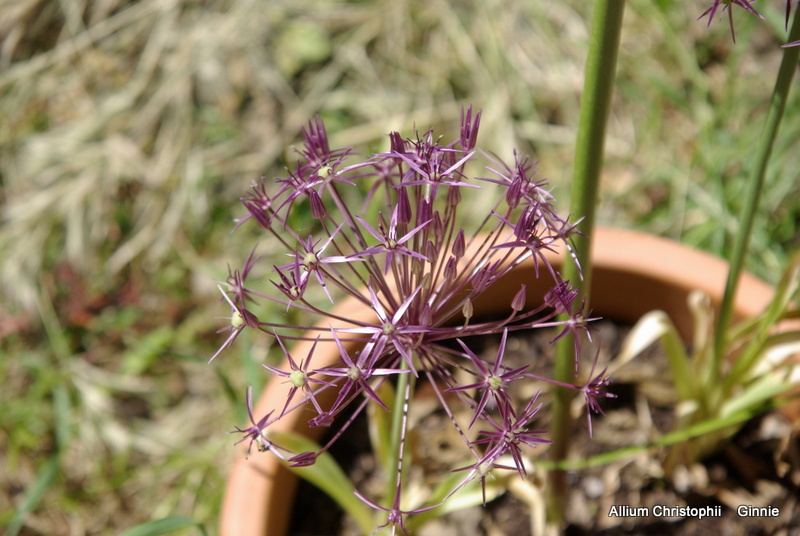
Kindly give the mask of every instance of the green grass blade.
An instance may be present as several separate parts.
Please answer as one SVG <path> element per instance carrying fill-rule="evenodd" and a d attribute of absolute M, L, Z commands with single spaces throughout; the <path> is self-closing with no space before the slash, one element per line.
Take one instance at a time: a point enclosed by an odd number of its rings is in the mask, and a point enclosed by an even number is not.
<path fill-rule="evenodd" d="M 206 536 L 207 533 L 203 525 L 188 518 L 181 516 L 171 516 L 151 521 L 127 530 L 120 536 L 159 536 L 167 534 L 183 529 L 195 527 L 201 535 Z"/>
<path fill-rule="evenodd" d="M 732 253 L 729 260 L 730 264 L 725 290 L 719 312 L 714 352 L 715 368 L 719 369 L 719 364 L 725 357 L 725 338 L 733 318 L 733 305 L 740 275 L 749 246 L 756 214 L 760 206 L 760 200 L 765 184 L 767 168 L 784 114 L 800 54 L 800 47 L 783 48 L 783 55 L 768 111 L 766 120 L 755 157 L 755 161 L 748 182 Z M 800 10 L 796 10 L 788 41 L 792 42 L 800 39 Z"/>
<path fill-rule="evenodd" d="M 53 405 L 55 417 L 55 429 L 56 441 L 58 452 L 64 452 L 68 447 L 72 437 L 71 416 L 71 407 L 68 388 L 65 383 L 61 382 L 55 386 L 53 393 Z"/>
<path fill-rule="evenodd" d="M 387 411 L 376 404 L 369 404 L 366 409 L 368 416 L 368 427 L 372 448 L 381 464 L 385 474 L 391 474 L 392 470 L 396 468 L 392 464 L 396 464 L 391 457 L 391 419 L 393 414 L 395 394 L 394 389 L 390 382 L 384 380 L 378 388 L 376 392 L 381 399 L 387 404 L 389 411 Z"/>
<path fill-rule="evenodd" d="M 35 509 L 41 499 L 53 483 L 58 473 L 60 464 L 57 456 L 53 456 L 43 466 L 33 486 L 29 488 L 20 506 L 17 510 L 7 529 L 6 536 L 15 536 L 19 533 L 23 526 L 27 515 Z"/>

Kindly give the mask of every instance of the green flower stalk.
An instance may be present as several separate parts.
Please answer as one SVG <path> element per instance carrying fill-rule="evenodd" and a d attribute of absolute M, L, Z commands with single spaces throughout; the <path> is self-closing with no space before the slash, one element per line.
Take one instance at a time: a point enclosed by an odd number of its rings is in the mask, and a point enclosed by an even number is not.
<path fill-rule="evenodd" d="M 752 233 L 753 222 L 758 208 L 765 181 L 767 167 L 784 113 L 787 100 L 800 55 L 800 46 L 785 46 L 782 60 L 771 99 L 765 125 L 749 180 L 745 201 L 739 218 L 740 224 L 730 261 L 730 266 L 723 300 L 720 309 L 714 345 L 714 368 L 720 367 L 725 351 L 726 336 L 732 320 L 732 308 L 738 282 L 743 266 Z M 796 10 L 792 27 L 789 37 L 790 44 L 800 44 L 800 10 Z M 737 372 L 743 368 L 737 364 L 732 374 L 732 383 L 736 383 Z M 791 5 L 787 3 L 787 22 Z"/>
<path fill-rule="evenodd" d="M 589 53 L 587 61 L 576 147 L 573 179 L 571 191 L 571 213 L 583 215 L 583 219 L 577 226 L 579 233 L 573 236 L 574 251 L 577 258 L 577 263 L 565 263 L 562 276 L 573 283 L 579 292 L 578 303 L 584 303 L 587 307 L 592 275 L 590 255 L 599 185 L 602 168 L 606 126 L 613 90 L 624 8 L 624 0 L 597 0 L 595 4 L 595 11 L 591 29 Z M 553 408 L 554 420 L 552 431 L 554 442 L 551 459 L 558 461 L 565 459 L 569 451 L 572 426 L 568 405 L 575 393 L 557 387 Z M 569 336 L 562 339 L 556 349 L 555 380 L 567 383 L 573 380 L 575 375 L 573 339 Z M 549 479 L 550 483 L 548 515 L 553 522 L 560 524 L 567 489 L 564 472 L 552 471 Z"/>

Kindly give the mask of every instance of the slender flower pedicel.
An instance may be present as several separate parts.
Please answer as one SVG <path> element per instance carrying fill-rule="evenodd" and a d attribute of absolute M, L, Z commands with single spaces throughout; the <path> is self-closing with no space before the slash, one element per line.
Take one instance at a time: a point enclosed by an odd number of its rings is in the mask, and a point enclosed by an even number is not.
<path fill-rule="evenodd" d="M 247 212 L 236 227 L 251 220 L 286 250 L 265 262 L 272 275 L 268 282 L 247 280 L 260 259 L 251 253 L 241 270 L 232 271 L 222 292 L 232 311 L 230 334 L 214 357 L 231 345 L 244 329 L 254 329 L 275 337 L 286 358 L 285 369 L 265 365 L 265 370 L 291 384 L 287 400 L 262 417 L 252 415 L 252 393 L 246 393 L 252 427 L 238 431 L 259 448 L 284 458 L 283 450 L 269 440 L 269 426 L 295 410 L 309 412 L 308 425 L 332 427 L 332 438 L 319 452 L 290 452 L 285 458 L 292 466 L 312 466 L 369 403 L 384 411 L 399 404 L 380 398 L 386 381 L 402 396 L 402 418 L 395 419 L 398 444 L 392 496 L 377 499 L 355 492 L 369 505 L 386 513 L 386 525 L 405 531 L 403 517 L 431 509 L 435 504 L 406 509 L 403 497 L 408 415 L 416 382 L 428 382 L 464 442 L 465 475 L 448 495 L 475 479 L 484 480 L 492 468 L 514 469 L 524 477 L 529 449 L 550 440 L 534 425 L 545 406 L 537 394 L 520 403 L 508 395 L 512 386 L 521 382 L 549 382 L 584 393 L 588 411 L 600 412 L 596 397 L 605 395 L 606 376 L 579 381 L 579 350 L 588 337 L 589 317 L 571 285 L 550 265 L 546 251 L 568 251 L 574 224 L 556 213 L 546 181 L 534 179 L 535 166 L 518 156 L 510 167 L 491 159 L 484 169 L 473 164 L 482 154 L 475 148 L 481 115 L 470 108 L 462 112 L 460 137 L 446 145 L 430 131 L 405 140 L 397 132 L 389 134 L 389 150 L 358 161 L 350 148 L 331 149 L 324 126 L 318 118 L 303 129 L 304 145 L 297 152 L 297 163 L 286 178 L 256 183 L 243 200 Z M 505 356 L 509 331 L 556 327 L 558 340 L 566 332 L 575 334 L 575 385 L 527 373 L 528 366 L 507 366 Z M 545 278 L 552 286 L 542 303 L 530 303 L 524 283 L 498 320 L 473 318 L 473 303 L 509 271 L 525 261 L 536 263 L 536 278 Z M 484 188 L 497 199 L 484 215 L 459 213 L 465 191 Z M 502 336 L 497 353 L 487 361 L 470 347 L 470 337 L 491 334 Z M 343 298 L 354 299 L 373 312 L 371 321 L 341 317 L 335 307 Z M 258 317 L 259 302 L 271 301 L 281 310 L 298 312 L 288 318 L 310 318 L 309 325 L 281 323 L 282 316 Z M 315 363 L 314 349 L 323 341 L 339 348 L 340 363 L 324 366 Z M 289 340 L 314 340 L 308 355 L 291 355 Z M 332 404 L 325 406 L 317 396 L 324 390 L 333 390 Z"/>

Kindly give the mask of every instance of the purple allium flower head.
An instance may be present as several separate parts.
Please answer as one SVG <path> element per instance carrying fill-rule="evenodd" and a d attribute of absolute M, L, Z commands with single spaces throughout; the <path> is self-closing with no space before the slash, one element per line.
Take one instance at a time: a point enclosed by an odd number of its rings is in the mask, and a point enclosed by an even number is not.
<path fill-rule="evenodd" d="M 596 412 L 608 380 L 604 373 L 576 386 L 529 373 L 529 365 L 508 363 L 509 333 L 525 329 L 555 329 L 554 339 L 575 334 L 575 365 L 591 321 L 573 288 L 550 263 L 556 251 L 571 253 L 569 242 L 576 225 L 558 214 L 546 181 L 535 178 L 535 163 L 516 154 L 512 166 L 490 156 L 483 177 L 473 163 L 486 155 L 476 148 L 481 114 L 469 108 L 462 113 L 459 136 L 449 143 L 429 131 L 407 139 L 392 131 L 388 151 L 359 159 L 350 148 L 333 148 L 321 119 L 312 120 L 302 131 L 303 147 L 296 151 L 297 163 L 281 178 L 256 182 L 242 200 L 246 210 L 235 229 L 254 219 L 260 233 L 268 235 L 269 259 L 252 249 L 241 269 L 230 270 L 227 282 L 219 288 L 231 310 L 229 334 L 213 358 L 232 345 L 246 327 L 276 338 L 286 362 L 282 367 L 264 365 L 267 372 L 290 384 L 285 398 L 258 421 L 252 413 L 252 392 L 246 392 L 251 427 L 236 430 L 260 450 L 269 450 L 292 466 L 310 466 L 338 439 L 368 404 L 380 412 L 399 409 L 382 398 L 382 387 L 405 383 L 394 495 L 374 501 L 360 495 L 368 504 L 387 513 L 387 524 L 404 531 L 403 517 L 437 506 L 428 504 L 413 510 L 400 509 L 405 473 L 402 469 L 413 383 L 425 383 L 434 389 L 443 410 L 464 442 L 464 455 L 472 459 L 464 478 L 448 495 L 475 478 L 483 483 L 493 469 L 514 469 L 524 476 L 527 450 L 548 441 L 536 423 L 545 405 L 516 387 L 528 382 L 556 385 L 583 393 L 588 410 Z M 282 453 L 268 439 L 268 426 L 298 411 L 309 411 L 308 427 L 330 427 L 331 436 L 319 451 Z M 496 304 L 507 311 L 496 318 L 481 318 L 475 305 L 480 301 L 499 301 L 493 286 L 523 262 L 534 262 L 534 278 L 544 279 L 551 289 L 538 303 L 527 294 L 532 285 L 521 281 L 518 292 Z M 497 335 L 500 341 L 496 355 L 487 358 L 474 350 L 472 340 L 481 335 Z M 463 205 L 472 192 L 478 192 L 482 199 L 493 199 L 482 215 Z M 343 298 L 362 305 L 365 313 L 356 317 L 337 308 Z M 302 339 L 311 343 L 304 355 L 292 355 L 289 344 Z M 333 349 L 338 363 L 318 363 L 322 347 Z M 312 215 L 313 223 L 294 214 Z"/>

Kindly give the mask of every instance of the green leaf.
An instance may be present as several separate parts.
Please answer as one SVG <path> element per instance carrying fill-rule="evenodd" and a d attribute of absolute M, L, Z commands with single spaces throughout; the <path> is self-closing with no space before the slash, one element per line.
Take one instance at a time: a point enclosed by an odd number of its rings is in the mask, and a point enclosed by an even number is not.
<path fill-rule="evenodd" d="M 766 311 L 762 314 L 757 334 L 753 336 L 746 348 L 737 359 L 734 366 L 725 383 L 726 392 L 730 393 L 734 390 L 737 384 L 747 380 L 749 372 L 756 366 L 763 353 L 766 342 L 775 325 L 783 318 L 789 305 L 794 298 L 800 288 L 800 252 L 792 257 L 776 289 L 775 294 Z"/>
<path fill-rule="evenodd" d="M 740 411 L 745 411 L 758 408 L 768 401 L 784 393 L 793 386 L 791 383 L 780 380 L 777 374 L 768 374 L 759 378 L 734 397 L 727 401 L 720 410 L 720 415 L 724 417 Z"/>
<path fill-rule="evenodd" d="M 413 533 L 418 528 L 446 514 L 483 504 L 492 501 L 506 492 L 508 479 L 513 477 L 518 478 L 517 472 L 499 471 L 490 471 L 485 481 L 485 491 L 479 479 L 474 479 L 465 485 L 450 497 L 447 496 L 455 488 L 468 476 L 468 471 L 450 472 L 448 477 L 439 483 L 423 507 L 426 507 L 441 503 L 439 507 L 411 516 L 406 523 L 407 528 Z"/>
<path fill-rule="evenodd" d="M 549 470 L 576 470 L 605 465 L 636 454 L 642 451 L 658 447 L 666 447 L 721 430 L 728 427 L 748 421 L 770 410 L 780 406 L 781 401 L 773 399 L 766 404 L 758 408 L 748 408 L 724 417 L 716 417 L 707 419 L 687 427 L 665 434 L 653 442 L 625 447 L 580 460 L 569 460 L 558 462 L 547 460 L 538 460 L 537 464 Z"/>
<path fill-rule="evenodd" d="M 343 470 L 329 453 L 325 452 L 318 457 L 314 465 L 303 467 L 289 468 L 292 472 L 311 483 L 329 496 L 347 513 L 354 518 L 365 535 L 371 535 L 376 527 L 372 509 L 358 498 L 354 493 L 354 487 Z M 296 452 L 317 452 L 321 449 L 318 444 L 298 434 L 278 432 L 269 432 L 269 439 L 289 450 Z"/>
<path fill-rule="evenodd" d="M 170 516 L 168 517 L 151 521 L 137 526 L 126 531 L 120 536 L 159 536 L 171 533 L 182 529 L 194 527 L 203 535 L 208 535 L 203 525 L 188 518 L 181 516 Z"/>
<path fill-rule="evenodd" d="M 660 340 L 668 358 L 669 365 L 673 378 L 673 384 L 680 400 L 691 400 L 698 391 L 696 384 L 696 375 L 691 368 L 691 363 L 676 327 L 666 313 L 662 311 L 653 311 L 644 315 L 636 324 L 626 338 L 619 353 L 609 368 L 612 371 L 638 355 L 656 341 Z"/>

